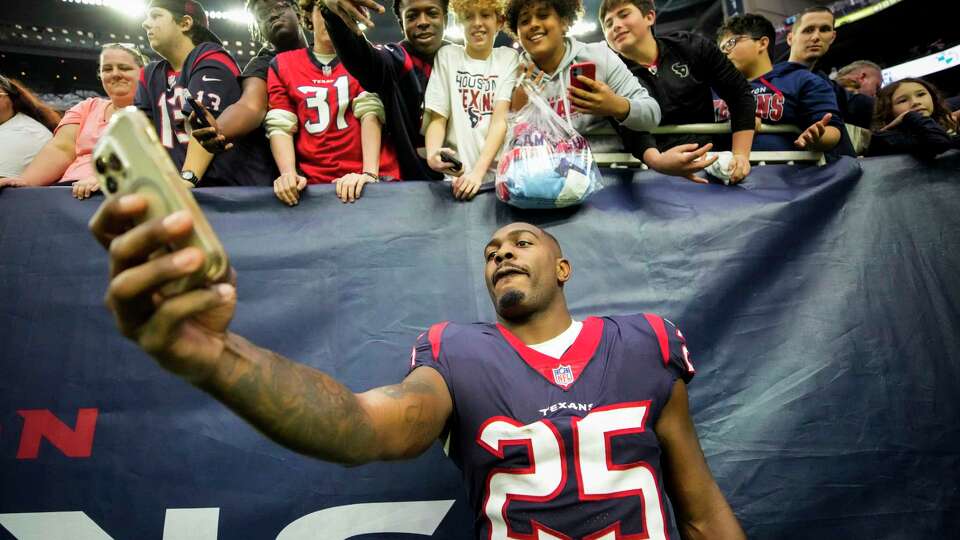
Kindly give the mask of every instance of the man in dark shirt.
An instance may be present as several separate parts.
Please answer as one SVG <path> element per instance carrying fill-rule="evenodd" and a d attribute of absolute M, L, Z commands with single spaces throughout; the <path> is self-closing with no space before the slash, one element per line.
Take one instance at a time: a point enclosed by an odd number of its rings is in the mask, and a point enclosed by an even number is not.
<path fill-rule="evenodd" d="M 731 184 L 741 181 L 750 171 L 749 156 L 754 133 L 754 99 L 746 80 L 710 40 L 695 34 L 683 32 L 658 37 L 652 32 L 656 17 L 653 0 L 605 0 L 600 4 L 599 15 L 607 42 L 621 57 L 639 81 L 659 103 L 662 113 L 661 125 L 708 123 L 714 122 L 712 88 L 730 104 L 733 158 L 730 171 Z M 630 151 L 652 168 L 662 173 L 686 177 L 695 181 L 703 181 L 694 174 L 717 159 L 698 159 L 711 148 L 709 136 L 692 134 L 653 137 L 650 133 L 628 134 L 624 138 Z"/>
<path fill-rule="evenodd" d="M 406 180 L 440 179 L 441 175 L 430 169 L 425 160 L 418 156 L 417 149 L 425 147 L 421 131 L 424 96 L 436 52 L 444 42 L 443 35 L 447 14 L 448 0 L 394 0 L 393 8 L 406 38 L 398 43 L 374 46 L 357 29 L 358 22 L 370 27 L 375 24 L 367 15 L 369 9 L 383 13 L 383 7 L 372 0 L 324 0 L 325 7 L 324 14 L 327 29 L 341 62 L 367 91 L 377 93 L 383 102 L 386 116 L 385 133 L 391 138 L 396 150 L 402 178 Z"/>
<path fill-rule="evenodd" d="M 828 153 L 827 158 L 831 160 L 840 154 L 836 149 L 846 129 L 839 115 L 834 94 L 829 84 L 797 62 L 783 62 L 773 65 L 769 48 L 776 38 L 774 26 L 761 15 L 748 14 L 733 17 L 727 20 L 718 32 L 718 40 L 723 51 L 750 82 L 757 101 L 756 116 L 766 124 L 782 124 L 798 126 L 804 130 L 799 137 L 783 134 L 760 134 L 754 143 L 755 149 L 767 151 L 788 151 L 797 148 Z M 717 99 L 717 118 L 724 119 L 726 115 L 726 104 Z"/>
<path fill-rule="evenodd" d="M 280 52 L 307 47 L 307 43 L 300 25 L 299 11 L 294 0 L 246 0 L 246 10 L 254 15 L 255 22 L 251 29 L 254 39 L 267 41 L 255 57 L 251 59 L 241 74 L 242 94 L 238 101 L 225 109 L 218 119 L 208 118 L 211 127 L 192 131 L 192 135 L 201 143 L 208 152 L 218 153 L 230 148 L 234 139 L 259 130 L 267 111 L 267 71 L 271 60 Z M 265 141 L 265 135 L 259 139 Z"/>
<path fill-rule="evenodd" d="M 828 82 L 836 95 L 837 104 L 844 122 L 868 129 L 871 127 L 874 99 L 867 95 L 848 92 L 844 87 L 829 78 L 825 72 L 815 69 L 817 63 L 827 52 L 837 36 L 834 16 L 828 7 L 814 6 L 806 9 L 798 15 L 796 21 L 787 35 L 787 41 L 791 48 L 789 61 L 803 65 Z M 848 138 L 844 132 L 844 140 L 849 144 Z"/>

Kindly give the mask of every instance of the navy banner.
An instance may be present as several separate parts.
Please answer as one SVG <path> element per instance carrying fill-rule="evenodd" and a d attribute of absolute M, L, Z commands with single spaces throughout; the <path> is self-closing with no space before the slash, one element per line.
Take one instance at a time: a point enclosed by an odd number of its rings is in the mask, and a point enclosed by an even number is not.
<path fill-rule="evenodd" d="M 416 336 L 434 322 L 492 320 L 494 315 L 483 281 L 483 246 L 497 226 L 519 219 L 540 224 L 559 238 L 574 270 L 565 292 L 575 317 L 655 311 L 682 327 L 699 373 L 690 385 L 691 409 L 708 462 L 750 538 L 916 539 L 952 537 L 960 528 L 960 398 L 960 172 L 960 155 L 952 154 L 926 165 L 907 157 L 843 160 L 826 167 L 759 166 L 740 187 L 704 186 L 647 172 L 606 171 L 611 184 L 583 208 L 533 213 L 508 208 L 486 192 L 470 203 L 454 202 L 445 183 L 370 184 L 357 204 L 342 205 L 329 186 L 310 186 L 300 206 L 287 208 L 269 190 L 250 188 L 198 190 L 197 196 L 238 270 L 239 307 L 232 329 L 257 343 L 325 371 L 357 391 L 401 380 Z M 99 200 L 75 201 L 67 188 L 4 189 L 0 199 L 0 540 L 162 539 L 166 540 L 406 538 L 468 539 L 473 529 L 458 471 L 436 446 L 415 461 L 344 468 L 303 457 L 276 446 L 209 397 L 166 372 L 119 335 L 101 300 L 106 286 L 106 256 L 85 228 Z"/>

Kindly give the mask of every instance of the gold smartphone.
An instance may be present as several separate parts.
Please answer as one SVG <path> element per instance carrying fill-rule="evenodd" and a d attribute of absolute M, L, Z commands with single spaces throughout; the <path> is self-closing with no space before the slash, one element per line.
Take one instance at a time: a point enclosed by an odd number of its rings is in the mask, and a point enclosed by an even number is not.
<path fill-rule="evenodd" d="M 163 217 L 180 210 L 187 210 L 193 218 L 193 234 L 180 242 L 166 247 L 166 253 L 194 245 L 205 253 L 205 261 L 202 267 L 192 274 L 170 284 L 163 289 L 163 294 L 172 295 L 223 280 L 227 275 L 229 264 L 227 256 L 219 240 L 182 179 L 166 150 L 159 141 L 154 127 L 145 114 L 131 106 L 114 113 L 106 130 L 93 151 L 94 168 L 104 194 L 108 197 L 117 197 L 136 193 L 147 198 L 148 206 L 142 221 Z"/>

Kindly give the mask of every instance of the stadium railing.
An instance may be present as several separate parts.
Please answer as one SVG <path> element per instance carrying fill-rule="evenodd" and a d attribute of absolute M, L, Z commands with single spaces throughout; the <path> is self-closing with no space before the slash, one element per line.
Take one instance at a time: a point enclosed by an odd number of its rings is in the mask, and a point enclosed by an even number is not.
<path fill-rule="evenodd" d="M 761 164 L 772 163 L 815 162 L 820 165 L 825 163 L 823 152 L 797 151 L 751 151 L 750 156 L 750 162 Z M 705 123 L 659 126 L 650 131 L 656 135 L 699 134 L 715 135 L 732 133 L 729 122 L 723 123 Z M 599 166 L 618 168 L 648 168 L 641 161 L 628 152 L 594 152 L 594 157 Z M 797 126 L 789 125 L 771 125 L 761 124 L 759 132 L 770 134 L 798 134 L 802 131 Z M 608 136 L 617 134 L 611 127 L 593 131 L 590 135 Z"/>

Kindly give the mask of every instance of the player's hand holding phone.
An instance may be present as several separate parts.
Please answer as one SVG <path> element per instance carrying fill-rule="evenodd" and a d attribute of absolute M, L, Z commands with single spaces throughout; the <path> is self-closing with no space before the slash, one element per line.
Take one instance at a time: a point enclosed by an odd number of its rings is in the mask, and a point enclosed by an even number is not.
<path fill-rule="evenodd" d="M 595 64 L 588 62 L 571 65 L 568 98 L 575 111 L 602 116 L 612 117 L 619 121 L 625 120 L 630 111 L 630 104 L 627 99 L 617 94 L 606 84 L 596 80 L 596 71 Z"/>
<path fill-rule="evenodd" d="M 95 169 L 106 199 L 88 224 L 95 237 L 109 252 L 109 284 L 105 300 L 121 332 L 158 360 L 165 367 L 195 382 L 211 372 L 224 347 L 226 330 L 234 312 L 236 296 L 228 261 L 220 243 L 189 191 L 181 185 L 179 175 L 169 157 L 157 140 L 153 127 L 141 112 L 128 108 L 115 114 L 94 152 Z"/>

